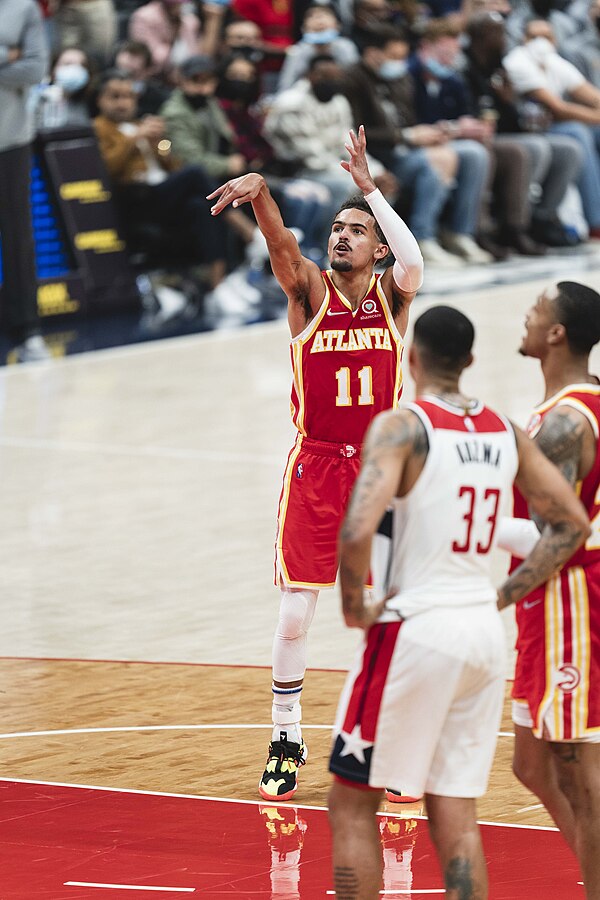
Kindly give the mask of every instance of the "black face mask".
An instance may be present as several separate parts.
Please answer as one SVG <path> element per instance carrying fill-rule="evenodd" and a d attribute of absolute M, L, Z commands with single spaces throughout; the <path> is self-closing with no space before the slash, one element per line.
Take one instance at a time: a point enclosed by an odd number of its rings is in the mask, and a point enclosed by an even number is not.
<path fill-rule="evenodd" d="M 225 99 L 242 101 L 244 103 L 251 103 L 257 99 L 258 95 L 258 89 L 256 83 L 252 81 L 246 81 L 239 79 L 234 79 L 224 78 L 221 82 L 219 89 L 219 95 Z"/>
<path fill-rule="evenodd" d="M 329 102 L 336 94 L 340 93 L 340 86 L 337 81 L 323 80 L 313 85 L 313 92 L 318 101 L 322 103 Z"/>
<path fill-rule="evenodd" d="M 249 45 L 236 46 L 238 47 L 231 48 L 231 54 L 238 55 L 243 57 L 256 64 L 261 62 L 264 58 L 264 54 L 261 50 Z"/>
<path fill-rule="evenodd" d="M 193 109 L 198 110 L 206 107 L 209 98 L 205 95 L 199 94 L 192 94 L 184 92 L 184 96 L 187 102 Z"/>

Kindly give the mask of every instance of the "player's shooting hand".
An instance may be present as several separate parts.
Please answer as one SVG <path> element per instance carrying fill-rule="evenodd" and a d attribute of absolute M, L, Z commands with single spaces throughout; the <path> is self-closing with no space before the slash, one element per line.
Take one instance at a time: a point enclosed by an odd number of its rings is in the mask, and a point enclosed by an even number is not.
<path fill-rule="evenodd" d="M 366 153 L 366 138 L 364 126 L 360 125 L 358 131 L 357 135 L 352 129 L 349 133 L 349 142 L 344 144 L 350 156 L 349 162 L 344 160 L 340 163 L 343 168 L 350 173 L 357 187 L 366 195 L 377 188 L 369 170 Z"/>
<path fill-rule="evenodd" d="M 216 199 L 216 203 L 211 208 L 211 215 L 216 216 L 230 204 L 235 208 L 255 199 L 259 194 L 265 184 L 263 176 L 256 173 L 250 173 L 240 177 L 232 179 L 215 189 L 206 199 L 211 200 Z"/>

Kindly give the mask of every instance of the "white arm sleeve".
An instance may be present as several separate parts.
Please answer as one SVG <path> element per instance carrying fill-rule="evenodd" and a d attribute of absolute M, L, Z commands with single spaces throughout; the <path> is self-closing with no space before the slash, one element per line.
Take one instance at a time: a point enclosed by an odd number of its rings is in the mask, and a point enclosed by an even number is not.
<path fill-rule="evenodd" d="M 382 195 L 379 188 L 364 196 L 371 208 L 376 219 L 396 260 L 393 269 L 394 280 L 397 286 L 405 293 L 413 293 L 421 287 L 423 280 L 423 259 L 417 241 L 407 226 Z"/>
<path fill-rule="evenodd" d="M 496 535 L 497 546 L 509 552 L 516 557 L 521 558 L 527 557 L 541 536 L 533 520 L 508 517 L 501 517 L 499 520 Z"/>

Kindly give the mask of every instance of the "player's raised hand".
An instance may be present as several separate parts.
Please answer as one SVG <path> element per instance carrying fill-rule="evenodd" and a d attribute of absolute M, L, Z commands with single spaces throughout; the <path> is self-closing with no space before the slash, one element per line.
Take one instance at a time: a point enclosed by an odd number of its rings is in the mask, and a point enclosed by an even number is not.
<path fill-rule="evenodd" d="M 343 168 L 350 173 L 357 187 L 365 194 L 369 193 L 377 188 L 369 170 L 366 153 L 366 138 L 364 126 L 360 125 L 358 131 L 358 135 L 352 129 L 349 133 L 349 142 L 344 144 L 350 156 L 349 162 L 344 160 L 340 163 Z"/>
<path fill-rule="evenodd" d="M 230 204 L 235 208 L 245 203 L 250 202 L 256 198 L 265 184 L 263 176 L 256 173 L 250 173 L 228 181 L 214 190 L 206 199 L 211 200 L 218 198 L 216 203 L 210 208 L 213 216 L 217 215 Z"/>

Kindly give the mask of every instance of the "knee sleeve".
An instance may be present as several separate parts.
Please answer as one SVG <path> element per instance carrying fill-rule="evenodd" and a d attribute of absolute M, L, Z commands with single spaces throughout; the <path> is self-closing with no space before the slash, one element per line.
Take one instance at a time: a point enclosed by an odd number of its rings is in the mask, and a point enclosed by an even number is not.
<path fill-rule="evenodd" d="M 282 591 L 278 623 L 273 642 L 273 681 L 284 683 L 303 679 L 306 666 L 306 642 L 307 632 L 314 615 L 318 594 L 315 590 L 286 590 Z"/>

